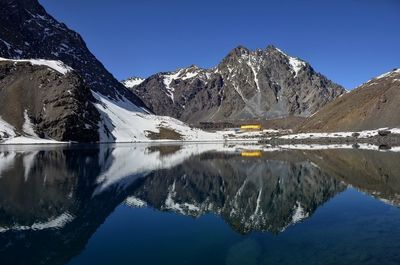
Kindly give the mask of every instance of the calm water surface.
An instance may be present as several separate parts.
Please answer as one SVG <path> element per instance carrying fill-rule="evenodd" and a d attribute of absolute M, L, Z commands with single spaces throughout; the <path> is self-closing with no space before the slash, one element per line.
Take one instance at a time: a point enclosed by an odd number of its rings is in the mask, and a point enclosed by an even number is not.
<path fill-rule="evenodd" d="M 274 151 L 257 146 L 193 145 L 177 146 L 121 145 L 100 145 L 64 147 L 56 146 L 0 146 L 0 264 L 147 264 L 333 264 L 400 264 L 400 153 L 355 150 L 322 150 Z"/>

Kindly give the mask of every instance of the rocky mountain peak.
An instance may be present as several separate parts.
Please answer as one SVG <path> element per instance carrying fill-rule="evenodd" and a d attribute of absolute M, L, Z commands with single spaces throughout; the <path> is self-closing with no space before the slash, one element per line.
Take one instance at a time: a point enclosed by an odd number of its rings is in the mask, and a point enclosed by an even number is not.
<path fill-rule="evenodd" d="M 250 49 L 249 49 L 246 47 L 242 45 L 239 45 L 233 49 L 232 50 L 230 53 L 235 53 L 235 54 L 240 56 L 240 55 L 244 54 L 248 54 L 250 53 Z"/>
<path fill-rule="evenodd" d="M 201 69 L 193 66 L 172 72 L 160 73 L 149 78 L 144 82 L 131 89 L 157 114 L 169 115 L 182 120 L 195 123 L 203 121 L 234 121 L 252 119 L 268 119 L 295 116 L 307 117 L 315 112 L 327 103 L 342 94 L 346 90 L 314 71 L 309 64 L 302 60 L 288 55 L 276 47 L 271 45 L 264 49 L 251 50 L 243 46 L 239 46 L 230 51 L 224 59 L 216 67 L 209 69 Z"/>
<path fill-rule="evenodd" d="M 198 65 L 193 64 L 191 65 L 186 69 L 196 70 L 201 68 L 197 66 Z"/>
<path fill-rule="evenodd" d="M 274 56 L 278 58 L 283 58 L 283 57 L 287 58 L 290 57 L 289 55 L 284 52 L 280 49 L 276 47 L 273 45 L 268 45 L 264 51 L 263 49 L 264 54 L 267 56 L 273 57 Z"/>
<path fill-rule="evenodd" d="M 244 56 L 247 56 L 251 51 L 247 48 L 241 45 L 239 45 L 230 51 L 223 60 L 223 61 L 227 61 L 236 60 Z"/>
<path fill-rule="evenodd" d="M 266 48 L 266 51 L 274 51 L 279 50 L 274 46 L 276 45 L 270 44 L 268 44 Z"/>
<path fill-rule="evenodd" d="M 31 59 L 40 58 L 40 59 L 61 61 L 75 70 L 92 90 L 115 99 L 125 98 L 131 101 L 138 106 L 144 107 L 144 103 L 113 77 L 89 50 L 79 34 L 71 30 L 64 24 L 59 22 L 47 13 L 37 0 L 6 0 L 0 2 L 0 57 L 11 59 Z"/>

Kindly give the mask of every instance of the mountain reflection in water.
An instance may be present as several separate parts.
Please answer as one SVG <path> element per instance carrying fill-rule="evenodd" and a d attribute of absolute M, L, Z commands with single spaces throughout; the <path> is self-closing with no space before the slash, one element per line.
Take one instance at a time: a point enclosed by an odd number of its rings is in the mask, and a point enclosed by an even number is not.
<path fill-rule="evenodd" d="M 192 145 L 171 146 L 127 145 L 72 146 L 68 147 L 50 146 L 27 146 L 0 147 L 0 252 L 1 264 L 67 264 L 72 257 L 79 255 L 91 237 L 113 211 L 123 202 L 132 207 L 149 207 L 162 211 L 171 211 L 181 215 L 196 217 L 211 213 L 220 217 L 239 234 L 248 234 L 254 231 L 276 234 L 283 233 L 287 227 L 312 217 L 317 208 L 346 189 L 349 185 L 378 199 L 396 206 L 400 204 L 400 154 L 391 152 L 347 150 L 277 151 L 259 148 L 255 150 L 220 144 L 212 145 Z"/>

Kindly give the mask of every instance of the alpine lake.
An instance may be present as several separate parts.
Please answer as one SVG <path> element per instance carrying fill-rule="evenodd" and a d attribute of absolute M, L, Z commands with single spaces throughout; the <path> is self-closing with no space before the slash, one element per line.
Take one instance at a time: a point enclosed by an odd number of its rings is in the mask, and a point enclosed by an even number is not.
<path fill-rule="evenodd" d="M 69 265 L 93 264 L 200 265 L 225 264 L 229 265 L 266 264 L 364 264 L 400 264 L 400 152 L 347 149 L 293 150 L 256 145 L 219 143 L 171 145 L 170 144 L 63 145 L 0 146 L 0 265 L 30 264 Z"/>

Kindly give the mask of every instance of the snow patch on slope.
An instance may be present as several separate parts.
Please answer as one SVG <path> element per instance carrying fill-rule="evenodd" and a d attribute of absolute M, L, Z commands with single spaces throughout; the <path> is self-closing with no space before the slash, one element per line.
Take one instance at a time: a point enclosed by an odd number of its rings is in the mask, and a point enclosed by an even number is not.
<path fill-rule="evenodd" d="M 0 143 L 2 139 L 7 139 L 13 137 L 17 136 L 16 135 L 14 127 L 10 125 L 10 124 L 5 121 L 0 117 Z"/>
<path fill-rule="evenodd" d="M 274 48 L 287 58 L 292 69 L 296 77 L 302 68 L 306 66 L 306 63 L 298 58 L 292 57 L 285 53 L 281 50 L 277 48 Z"/>
<path fill-rule="evenodd" d="M 203 73 L 202 76 L 207 78 L 207 73 L 206 73 L 201 69 L 196 66 L 191 66 L 191 67 L 179 69 L 177 71 L 162 75 L 164 86 L 165 84 L 166 92 L 167 96 L 170 97 L 173 102 L 174 102 L 174 96 L 175 88 L 171 86 L 173 81 L 178 80 L 185 80 L 193 78 L 197 76 L 201 73 Z"/>
<path fill-rule="evenodd" d="M 33 129 L 32 123 L 30 121 L 28 116 L 25 111 L 24 115 L 25 117 L 25 122 L 23 125 L 23 131 L 29 136 L 22 136 L 17 134 L 14 127 L 5 121 L 0 117 L 0 145 L 8 145 L 31 144 L 64 144 L 67 142 L 62 142 L 50 139 L 46 139 L 40 138 L 36 135 Z"/>
<path fill-rule="evenodd" d="M 296 77 L 302 68 L 306 66 L 305 62 L 302 61 L 293 57 L 290 57 L 289 55 L 289 62 L 295 74 L 295 78 Z"/>
<path fill-rule="evenodd" d="M 133 77 L 123 81 L 122 82 L 123 85 L 128 88 L 132 88 L 142 83 L 145 79 L 137 77 Z"/>
<path fill-rule="evenodd" d="M 368 84 L 368 86 L 376 85 L 377 83 L 374 81 L 388 77 L 390 77 L 397 74 L 400 74 L 400 67 L 399 69 L 395 69 L 392 71 L 387 72 L 369 80 L 356 87 L 356 89 Z M 394 79 L 393 82 L 394 82 L 400 79 Z M 355 90 L 354 88 L 353 92 Z"/>
<path fill-rule="evenodd" d="M 392 75 L 396 74 L 400 74 L 400 68 L 398 69 L 396 69 L 392 71 L 390 71 L 379 76 L 373 79 L 373 80 L 380 79 L 391 76 Z"/>
<path fill-rule="evenodd" d="M 73 70 L 72 68 L 64 64 L 63 62 L 59 61 L 50 60 L 38 59 L 11 59 L 1 58 L 0 56 L 0 61 L 8 61 L 18 63 L 23 62 L 21 63 L 27 62 L 32 64 L 30 65 L 35 65 L 46 66 L 60 73 L 65 75 L 67 73 Z"/>
<path fill-rule="evenodd" d="M 243 94 L 242 93 L 242 92 L 238 86 L 233 82 L 232 84 L 235 90 L 240 96 L 242 98 L 243 102 L 246 102 L 246 100 Z"/>
<path fill-rule="evenodd" d="M 178 78 L 178 77 L 182 71 L 182 69 L 172 74 L 162 76 L 164 77 L 163 82 L 166 88 L 167 94 L 171 99 L 174 103 L 174 92 L 175 90 L 172 86 L 171 88 L 171 83 Z"/>
<path fill-rule="evenodd" d="M 210 133 L 190 127 L 184 123 L 173 118 L 164 116 L 158 116 L 144 113 L 142 109 L 139 108 L 131 102 L 125 99 L 118 101 L 110 99 L 98 93 L 92 91 L 93 96 L 99 101 L 95 105 L 101 115 L 101 124 L 99 125 L 100 131 L 100 142 L 147 142 L 152 140 L 147 137 L 148 131 L 159 133 L 161 127 L 170 129 L 182 135 L 182 140 L 189 141 L 208 141 L 223 140 L 222 135 Z"/>
<path fill-rule="evenodd" d="M 22 129 L 25 133 L 31 136 L 38 137 L 34 130 L 33 125 L 27 113 L 27 110 L 25 110 L 24 113 L 24 123 Z"/>
<path fill-rule="evenodd" d="M 253 73 L 254 81 L 256 85 L 257 90 L 260 91 L 259 80 L 258 81 L 257 71 L 260 69 L 255 69 L 257 68 L 253 65 L 257 62 L 255 62 L 255 58 L 253 56 L 249 56 L 249 61 L 247 63 L 248 65 L 251 69 Z"/>

